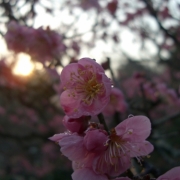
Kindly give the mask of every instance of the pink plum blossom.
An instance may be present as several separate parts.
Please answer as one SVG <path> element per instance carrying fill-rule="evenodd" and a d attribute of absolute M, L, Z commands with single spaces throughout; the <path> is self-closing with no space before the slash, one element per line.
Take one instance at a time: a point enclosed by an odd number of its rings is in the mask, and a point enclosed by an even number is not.
<path fill-rule="evenodd" d="M 66 66 L 62 71 L 60 77 L 62 86 L 64 90 L 61 95 L 60 97 L 60 101 L 61 105 L 67 116 L 74 118 L 77 118 L 84 115 L 88 116 L 95 115 L 99 114 L 104 108 L 108 103 L 110 99 L 111 87 L 111 83 L 110 79 L 106 76 L 102 67 L 92 59 L 88 58 L 83 58 L 78 61 L 78 63 L 72 63 Z"/>
<path fill-rule="evenodd" d="M 31 39 L 28 38 L 31 37 L 32 31 L 32 29 L 25 26 L 22 26 L 17 23 L 18 22 L 12 21 L 7 25 L 8 32 L 5 34 L 5 38 L 7 45 L 8 49 L 12 50 L 17 53 L 22 52 L 27 52 L 29 49 L 29 42 L 31 42 Z"/>
<path fill-rule="evenodd" d="M 73 133 L 76 132 L 78 133 L 82 133 L 87 129 L 89 120 L 90 120 L 90 116 L 82 116 L 78 118 L 70 118 L 67 116 L 66 115 L 63 119 L 63 123 L 66 128 Z"/>
<path fill-rule="evenodd" d="M 180 166 L 173 168 L 164 174 L 157 178 L 157 180 L 180 180 Z"/>
<path fill-rule="evenodd" d="M 149 120 L 147 117 L 143 116 L 135 116 L 125 120 L 114 128 L 111 132 L 111 133 L 107 142 L 106 143 L 107 149 L 98 156 L 94 162 L 94 171 L 98 173 L 105 173 L 112 177 L 117 176 L 127 170 L 130 166 L 130 161 L 131 157 L 136 157 L 138 160 L 140 156 L 145 156 L 152 152 L 153 150 L 153 145 L 147 141 L 145 140 L 150 134 L 151 129 L 151 125 Z"/>
<path fill-rule="evenodd" d="M 117 112 L 121 112 L 124 113 L 127 109 L 127 102 L 126 104 L 125 99 L 123 93 L 117 88 L 112 88 L 111 91 L 110 100 L 107 106 L 104 108 L 103 113 L 106 115 L 113 115 L 117 110 Z"/>
<path fill-rule="evenodd" d="M 55 55 L 60 55 L 66 50 L 66 46 L 62 43 L 63 41 L 62 37 L 57 33 L 54 31 L 50 30 L 48 26 L 45 30 L 41 27 L 37 29 L 35 29 L 31 27 L 23 26 L 14 21 L 11 21 L 7 26 L 7 33 L 5 34 L 5 38 L 7 45 L 8 49 L 12 50 L 17 53 L 22 52 L 28 53 L 29 54 L 34 58 L 39 61 L 43 63 L 46 61 L 52 60 Z"/>
<path fill-rule="evenodd" d="M 50 30 L 50 29 L 48 26 L 45 30 L 41 27 L 37 29 L 33 29 L 32 34 L 33 38 L 34 37 L 33 41 L 31 41 L 31 44 L 29 43 L 30 48 L 29 53 L 34 57 L 43 62 L 46 60 L 52 60 L 55 55 L 59 55 L 66 50 L 66 46 L 62 43 L 62 38 L 59 34 L 54 31 Z M 37 48 L 38 46 L 38 50 Z"/>

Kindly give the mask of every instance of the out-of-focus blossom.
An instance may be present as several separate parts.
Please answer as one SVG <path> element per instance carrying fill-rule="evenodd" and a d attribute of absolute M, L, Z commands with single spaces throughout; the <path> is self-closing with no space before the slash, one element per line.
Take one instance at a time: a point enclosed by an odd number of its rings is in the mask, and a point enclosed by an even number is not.
<path fill-rule="evenodd" d="M 5 34 L 5 38 L 7 45 L 8 49 L 12 50 L 17 53 L 22 52 L 28 52 L 29 50 L 29 45 L 31 42 L 33 38 L 32 35 L 32 28 L 29 28 L 25 26 L 21 26 L 21 25 L 14 21 L 11 21 L 7 26 L 7 33 Z"/>
<path fill-rule="evenodd" d="M 44 30 L 43 28 L 39 28 L 37 29 L 33 29 L 33 31 L 32 35 L 34 38 L 34 40 L 28 45 L 30 45 L 30 49 L 29 50 L 30 54 L 42 62 L 43 62 L 46 60 L 52 60 L 54 56 L 58 56 L 63 52 L 66 50 L 66 46 L 62 43 L 62 38 L 59 34 L 54 31 L 53 31 L 48 28 Z"/>
<path fill-rule="evenodd" d="M 113 0 L 107 4 L 107 8 L 109 12 L 113 15 L 115 15 L 116 11 L 118 7 L 118 0 Z"/>
<path fill-rule="evenodd" d="M 80 53 L 80 49 L 79 42 L 73 41 L 71 46 L 73 50 L 74 50 L 76 54 L 79 54 Z"/>
<path fill-rule="evenodd" d="M 162 84 L 158 84 L 156 85 L 157 91 L 157 92 L 159 96 L 160 97 L 165 100 L 169 103 L 173 104 L 174 103 L 178 100 L 178 96 L 175 90 L 171 88 L 171 89 L 167 87 L 168 86 L 164 83 L 160 83 Z"/>
<path fill-rule="evenodd" d="M 22 52 L 28 53 L 29 54 L 38 61 L 44 63 L 45 61 L 49 61 L 53 59 L 55 55 L 56 56 L 60 56 L 59 55 L 66 50 L 66 46 L 63 43 L 62 38 L 59 34 L 54 31 L 50 30 L 50 28 L 44 29 L 41 27 L 37 29 L 32 28 L 20 25 L 16 22 L 12 21 L 7 25 L 8 32 L 5 34 L 5 38 L 7 45 L 7 47 L 17 53 Z"/>
<path fill-rule="evenodd" d="M 54 115 L 54 116 L 50 122 L 48 124 L 49 127 L 53 129 L 55 133 L 58 132 L 64 131 L 65 129 L 65 128 L 62 124 L 63 116 L 58 115 Z"/>
<path fill-rule="evenodd" d="M 164 9 L 159 12 L 159 15 L 162 20 L 163 20 L 173 17 L 170 15 L 169 8 L 168 7 L 164 7 Z"/>
<path fill-rule="evenodd" d="M 157 178 L 157 180 L 180 180 L 180 166 L 173 168 L 172 169 L 168 171 L 164 174 Z"/>
<path fill-rule="evenodd" d="M 59 153 L 58 150 L 57 150 L 55 145 L 49 142 L 45 144 L 42 146 L 42 152 L 44 157 L 49 160 L 55 160 L 58 156 Z"/>
<path fill-rule="evenodd" d="M 4 115 L 6 112 L 5 108 L 4 108 L 0 106 L 0 115 Z"/>
<path fill-rule="evenodd" d="M 103 113 L 106 115 L 113 115 L 116 111 L 119 112 L 124 113 L 127 109 L 127 102 L 126 104 L 125 99 L 123 93 L 117 88 L 112 88 L 111 91 L 110 100 L 107 106 L 104 108 Z"/>
<path fill-rule="evenodd" d="M 78 61 L 78 63 L 72 63 L 66 66 L 62 71 L 60 76 L 61 82 L 62 87 L 64 88 L 64 92 L 61 94 L 60 98 L 60 102 L 63 109 L 68 116 L 73 118 L 77 118 L 84 115 L 87 116 L 96 115 L 100 113 L 108 103 L 110 99 L 111 87 L 111 82 L 109 78 L 105 75 L 104 70 L 101 66 L 92 59 L 88 58 L 83 58 Z"/>
<path fill-rule="evenodd" d="M 79 5 L 82 9 L 87 10 L 94 8 L 98 10 L 100 10 L 100 6 L 98 0 L 80 0 L 80 4 Z"/>
<path fill-rule="evenodd" d="M 129 77 L 125 79 L 122 83 L 122 86 L 127 97 L 130 98 L 131 98 L 138 95 L 140 93 L 140 89 L 141 83 L 142 85 L 145 81 L 145 78 L 143 73 L 137 72 L 135 72 L 132 77 L 129 78 Z"/>
<path fill-rule="evenodd" d="M 147 14 L 147 12 L 148 12 L 146 7 L 141 8 L 137 9 L 137 11 L 133 12 L 127 12 L 126 15 L 126 19 L 124 21 L 120 22 L 120 24 L 126 26 L 130 23 L 136 18 L 141 17 Z M 124 7 L 127 6 L 127 7 L 130 6 L 126 3 L 124 3 Z M 137 30 L 137 29 L 138 28 L 134 29 Z"/>

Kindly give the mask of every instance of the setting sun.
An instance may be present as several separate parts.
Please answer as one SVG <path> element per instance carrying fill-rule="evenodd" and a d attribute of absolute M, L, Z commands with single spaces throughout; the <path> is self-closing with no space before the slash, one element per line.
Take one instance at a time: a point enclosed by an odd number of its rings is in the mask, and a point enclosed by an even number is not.
<path fill-rule="evenodd" d="M 21 75 L 26 76 L 30 74 L 31 74 L 32 70 L 33 72 L 34 66 L 30 59 L 30 56 L 23 53 L 20 53 L 18 56 L 18 60 L 16 64 L 15 65 L 14 70 L 13 68 L 13 73 L 17 75 Z"/>

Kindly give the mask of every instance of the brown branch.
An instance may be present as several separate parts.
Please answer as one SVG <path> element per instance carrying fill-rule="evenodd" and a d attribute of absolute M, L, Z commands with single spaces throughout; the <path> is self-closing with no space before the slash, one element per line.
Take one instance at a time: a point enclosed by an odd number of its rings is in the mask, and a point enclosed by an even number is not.
<path fill-rule="evenodd" d="M 147 0 L 143 0 L 146 5 L 146 6 L 150 13 L 156 20 L 160 28 L 165 34 L 166 35 L 172 39 L 177 46 L 180 46 L 180 43 L 174 35 L 172 34 L 165 28 L 163 26 L 158 18 L 158 16 L 157 12 L 153 7 L 151 3 L 151 1 Z"/>
<path fill-rule="evenodd" d="M 109 131 L 106 123 L 104 117 L 102 113 L 100 113 L 99 115 L 98 113 L 98 117 L 100 124 L 104 125 L 105 130 L 109 133 Z"/>

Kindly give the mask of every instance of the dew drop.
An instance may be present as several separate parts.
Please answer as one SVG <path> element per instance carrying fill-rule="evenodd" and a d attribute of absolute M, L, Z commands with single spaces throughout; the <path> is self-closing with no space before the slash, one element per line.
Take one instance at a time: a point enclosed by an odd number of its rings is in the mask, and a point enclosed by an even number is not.
<path fill-rule="evenodd" d="M 133 133 L 133 129 L 129 129 L 128 132 L 128 134 L 132 134 Z"/>
<path fill-rule="evenodd" d="M 131 114 L 127 117 L 130 118 L 134 116 L 134 115 Z"/>

